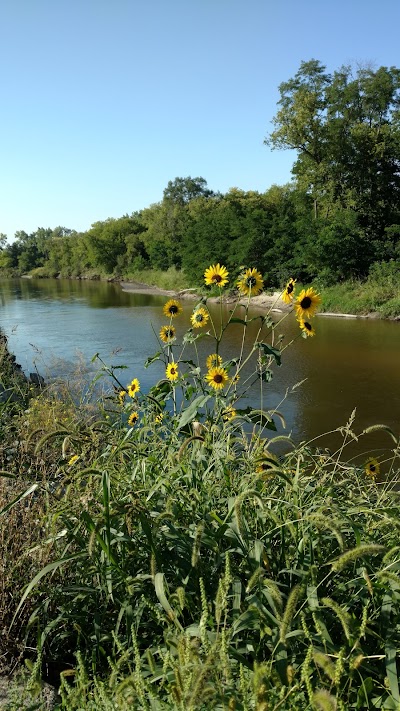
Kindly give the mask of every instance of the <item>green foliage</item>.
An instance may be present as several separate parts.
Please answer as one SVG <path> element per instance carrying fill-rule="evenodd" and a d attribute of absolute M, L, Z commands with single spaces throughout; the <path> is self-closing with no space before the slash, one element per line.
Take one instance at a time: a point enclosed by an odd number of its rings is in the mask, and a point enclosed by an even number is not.
<path fill-rule="evenodd" d="M 375 71 L 367 67 L 361 68 L 354 74 L 350 66 L 344 66 L 330 75 L 317 59 L 302 63 L 294 78 L 280 85 L 279 109 L 274 120 L 275 129 L 266 141 L 274 148 L 294 148 L 298 154 L 293 170 L 300 187 L 310 193 L 314 201 L 314 217 L 332 217 L 337 210 L 345 209 L 356 214 L 358 226 L 373 243 L 377 255 L 382 256 L 382 242 L 386 243 L 385 230 L 397 222 L 400 184 L 397 168 L 400 154 L 400 135 L 398 121 L 398 102 L 400 87 L 400 69 L 381 67 Z M 383 256 L 388 259 L 393 255 L 389 252 Z"/>
<path fill-rule="evenodd" d="M 386 263 L 374 263 L 371 267 L 367 281 L 351 281 L 324 288 L 324 310 L 340 313 L 363 314 L 377 313 L 386 318 L 397 318 L 400 312 L 399 263 L 395 261 L 390 261 Z"/>

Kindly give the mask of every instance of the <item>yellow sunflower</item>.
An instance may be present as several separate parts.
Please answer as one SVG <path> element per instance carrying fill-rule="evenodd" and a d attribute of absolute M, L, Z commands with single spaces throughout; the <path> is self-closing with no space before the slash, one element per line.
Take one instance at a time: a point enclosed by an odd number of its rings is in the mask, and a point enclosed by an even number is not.
<path fill-rule="evenodd" d="M 226 409 L 222 412 L 222 416 L 224 420 L 228 422 L 234 419 L 235 418 L 237 414 L 235 409 L 230 405 L 226 407 Z"/>
<path fill-rule="evenodd" d="M 228 383 L 229 379 L 227 371 L 223 368 L 219 366 L 209 369 L 205 378 L 209 385 L 216 390 L 222 389 Z"/>
<path fill-rule="evenodd" d="M 164 325 L 161 329 L 159 333 L 160 338 L 164 343 L 168 343 L 172 341 L 174 339 L 176 331 L 175 327 L 171 325 L 172 326 L 168 326 Z"/>
<path fill-rule="evenodd" d="M 166 376 L 170 381 L 174 381 L 178 379 L 178 364 L 174 362 L 172 362 L 167 365 L 166 372 Z"/>
<path fill-rule="evenodd" d="M 261 474 L 269 472 L 270 470 L 274 468 L 274 464 L 270 461 L 266 460 L 261 460 L 258 464 L 256 468 L 256 472 Z"/>
<path fill-rule="evenodd" d="M 315 334 L 315 330 L 310 322 L 305 320 L 301 318 L 298 319 L 299 325 L 303 333 L 304 334 L 308 337 L 316 335 Z"/>
<path fill-rule="evenodd" d="M 380 467 L 379 463 L 375 458 L 371 457 L 365 464 L 365 471 L 366 475 L 374 479 L 380 474 Z"/>
<path fill-rule="evenodd" d="M 209 315 L 207 311 L 202 307 L 195 310 L 191 316 L 191 323 L 194 328 L 199 328 L 206 325 L 209 319 Z"/>
<path fill-rule="evenodd" d="M 128 425 L 131 427 L 133 427 L 136 423 L 139 418 L 139 416 L 137 412 L 132 412 L 129 417 L 128 420 Z"/>
<path fill-rule="evenodd" d="M 136 378 L 135 377 L 127 387 L 128 389 L 128 393 L 131 398 L 135 397 L 135 396 L 140 389 L 140 384 L 138 379 Z"/>
<path fill-rule="evenodd" d="M 271 475 L 271 470 L 276 468 L 280 465 L 277 459 L 273 454 L 269 453 L 262 459 L 258 461 L 256 468 L 256 473 L 260 474 L 264 474 L 263 479 L 268 479 Z"/>
<path fill-rule="evenodd" d="M 253 268 L 252 269 L 248 269 L 242 274 L 237 283 L 238 288 L 242 294 L 249 296 L 253 296 L 259 294 L 263 289 L 263 281 L 262 276 L 257 269 Z"/>
<path fill-rule="evenodd" d="M 167 301 L 163 308 L 163 312 L 165 316 L 173 318 L 181 314 L 183 310 L 181 305 L 180 302 L 174 299 L 169 299 L 171 300 Z"/>
<path fill-rule="evenodd" d="M 222 359 L 220 355 L 216 354 L 212 354 L 207 357 L 206 364 L 208 370 L 210 370 L 222 364 Z"/>
<path fill-rule="evenodd" d="M 161 424 L 163 420 L 164 416 L 165 415 L 161 412 L 155 416 L 154 422 L 157 424 Z"/>
<path fill-rule="evenodd" d="M 228 282 L 228 272 L 226 268 L 218 263 L 218 264 L 211 266 L 205 270 L 204 277 L 206 285 L 215 285 L 221 288 L 225 286 Z"/>
<path fill-rule="evenodd" d="M 73 466 L 78 460 L 79 459 L 79 455 L 76 454 L 72 456 L 68 462 L 69 467 L 70 466 Z"/>
<path fill-rule="evenodd" d="M 302 290 L 294 303 L 297 313 L 297 317 L 302 319 L 309 318 L 315 315 L 317 308 L 321 302 L 321 297 L 312 287 L 305 290 L 305 289 Z"/>
<path fill-rule="evenodd" d="M 266 460 L 259 463 L 256 468 L 256 473 L 259 474 L 264 481 L 268 481 L 274 478 L 274 472 L 270 471 L 273 470 L 274 466 L 271 462 Z"/>
<path fill-rule="evenodd" d="M 296 282 L 297 281 L 291 278 L 287 283 L 284 290 L 281 298 L 286 304 L 290 304 L 292 302 L 294 295 L 294 290 Z"/>
<path fill-rule="evenodd" d="M 118 397 L 120 405 L 123 405 L 127 394 L 128 394 L 126 390 L 120 390 L 118 393 Z"/>

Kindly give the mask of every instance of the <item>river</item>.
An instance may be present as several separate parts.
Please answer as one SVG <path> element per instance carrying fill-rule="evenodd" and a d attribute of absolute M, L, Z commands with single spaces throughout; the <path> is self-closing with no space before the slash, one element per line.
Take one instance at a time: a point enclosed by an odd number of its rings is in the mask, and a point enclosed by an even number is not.
<path fill-rule="evenodd" d="M 123 383 L 137 376 L 144 392 L 164 373 L 160 362 L 144 368 L 145 359 L 159 349 L 156 334 L 167 321 L 161 310 L 167 297 L 123 292 L 117 283 L 48 279 L 44 280 L 0 280 L 0 326 L 9 338 L 9 346 L 26 373 L 36 370 L 46 378 L 56 374 L 73 372 L 78 362 L 85 362 L 89 375 L 94 367 L 89 361 L 98 352 L 107 364 L 126 365 L 128 369 L 118 371 Z M 282 367 L 274 366 L 274 378 L 265 387 L 267 408 L 279 407 L 286 421 L 286 432 L 291 432 L 295 442 L 309 440 L 344 425 L 355 407 L 357 411 L 354 427 L 357 432 L 376 423 L 386 423 L 398 436 L 400 424 L 400 323 L 376 320 L 328 318 L 320 315 L 315 318 L 316 337 L 306 339 L 299 338 L 282 353 Z M 360 451 L 377 454 L 391 442 L 387 435 L 368 435 L 360 445 L 352 444 L 347 451 L 356 456 Z M 243 327 L 233 323 L 226 332 L 222 353 L 225 358 L 238 356 Z M 298 335 L 298 326 L 292 313 L 277 327 L 285 345 Z M 179 336 L 185 333 L 193 307 L 193 301 L 182 301 L 184 314 L 175 321 Z M 204 338 L 198 342 L 200 361 L 213 351 L 212 339 Z M 331 435 L 317 441 L 319 446 L 339 447 L 340 435 Z M 248 328 L 249 342 L 255 335 L 260 321 L 254 321 Z M 259 405 L 258 396 L 253 389 L 246 398 L 253 405 Z M 210 304 L 211 315 L 218 321 L 220 307 Z M 306 381 L 292 392 L 291 387 L 302 380 Z M 224 307 L 224 319 L 229 314 L 230 305 Z M 273 313 L 274 320 L 278 321 L 283 314 Z M 184 357 L 194 357 L 194 352 L 187 351 Z"/>

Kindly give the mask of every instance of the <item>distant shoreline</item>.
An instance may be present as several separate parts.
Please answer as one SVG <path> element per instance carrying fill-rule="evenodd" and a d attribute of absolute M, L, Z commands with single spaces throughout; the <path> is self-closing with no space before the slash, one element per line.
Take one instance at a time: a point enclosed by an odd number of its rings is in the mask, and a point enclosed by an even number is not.
<path fill-rule="evenodd" d="M 197 300 L 201 299 L 200 295 L 196 294 L 194 289 L 187 289 L 179 291 L 168 290 L 138 282 L 134 282 L 120 281 L 121 291 L 137 293 L 146 293 L 150 295 L 157 295 L 183 299 Z M 267 294 L 263 292 L 259 295 L 251 298 L 251 307 L 259 309 L 270 308 L 271 312 L 280 313 L 284 313 L 291 310 L 291 306 L 284 303 L 280 298 L 280 292 L 275 292 L 272 294 Z M 335 318 L 356 319 L 391 320 L 400 322 L 400 318 L 382 318 L 380 314 L 376 313 L 362 314 L 354 314 L 330 312 L 318 312 L 316 315 Z M 219 297 L 208 297 L 208 301 L 212 303 L 219 302 Z M 235 297 L 227 297 L 224 301 L 228 304 L 236 301 Z M 240 303 L 246 305 L 248 299 L 241 299 Z"/>

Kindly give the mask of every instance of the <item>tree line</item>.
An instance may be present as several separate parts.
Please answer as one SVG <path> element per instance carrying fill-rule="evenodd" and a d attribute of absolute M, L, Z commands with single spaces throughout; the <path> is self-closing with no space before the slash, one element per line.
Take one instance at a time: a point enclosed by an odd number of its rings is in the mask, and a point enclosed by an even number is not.
<path fill-rule="evenodd" d="M 89 273 L 122 277 L 143 269 L 167 269 L 172 266 L 184 270 L 189 283 L 196 285 L 201 281 L 204 264 L 222 262 L 234 273 L 242 266 L 257 266 L 270 286 L 279 286 L 290 276 L 306 282 L 317 279 L 326 284 L 367 276 L 374 262 L 400 261 L 400 69 L 360 67 L 356 71 L 345 65 L 331 75 L 318 60 L 302 63 L 294 78 L 279 85 L 280 98 L 272 129 L 264 142 L 274 149 L 294 149 L 298 155 L 292 168 L 293 182 L 283 186 L 274 185 L 263 193 L 232 188 L 224 194 L 210 190 L 204 178 L 178 177 L 167 184 L 161 201 L 132 214 L 95 223 L 85 233 L 63 228 L 39 228 L 35 233 L 17 232 L 13 243 L 7 244 L 5 236 L 0 234 L 0 269 L 8 273 L 24 273 L 41 266 L 45 275 L 77 276 Z"/>

